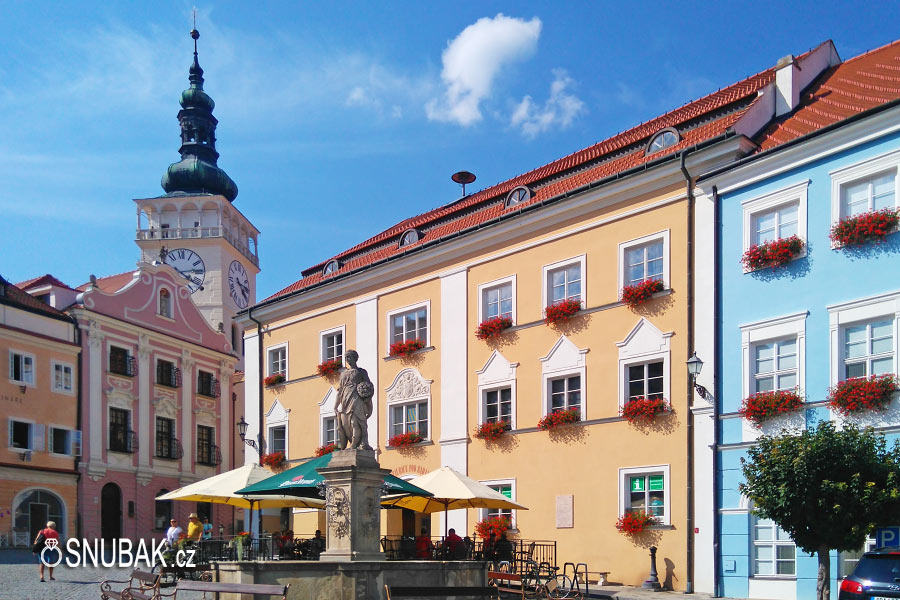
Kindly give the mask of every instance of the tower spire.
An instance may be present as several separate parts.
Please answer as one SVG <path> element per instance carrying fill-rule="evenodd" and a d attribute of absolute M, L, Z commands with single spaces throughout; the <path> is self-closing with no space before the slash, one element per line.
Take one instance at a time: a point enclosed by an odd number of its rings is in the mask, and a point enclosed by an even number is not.
<path fill-rule="evenodd" d="M 197 42 L 200 34 L 195 25 L 189 34 L 194 42 L 193 62 L 189 70 L 190 87 L 182 92 L 181 103 L 182 108 L 177 115 L 181 128 L 181 160 L 169 166 L 161 181 L 162 188 L 169 194 L 180 192 L 187 193 L 210 193 L 223 195 L 230 201 L 234 200 L 238 192 L 236 184 L 217 164 L 219 155 L 215 148 L 217 119 L 212 114 L 215 104 L 212 99 L 203 89 L 203 71 L 199 64 Z M 196 10 L 193 17 L 196 24 Z"/>

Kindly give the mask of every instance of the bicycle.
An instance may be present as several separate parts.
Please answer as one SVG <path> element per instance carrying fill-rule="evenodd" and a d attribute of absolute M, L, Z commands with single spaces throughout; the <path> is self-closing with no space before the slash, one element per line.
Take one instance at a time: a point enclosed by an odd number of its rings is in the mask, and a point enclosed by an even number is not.
<path fill-rule="evenodd" d="M 571 598 L 580 600 L 583 596 L 567 575 L 558 573 L 559 568 L 546 562 L 537 563 L 531 559 L 524 562 L 524 569 L 522 582 L 525 598 L 536 598 L 543 597 L 553 599 Z"/>

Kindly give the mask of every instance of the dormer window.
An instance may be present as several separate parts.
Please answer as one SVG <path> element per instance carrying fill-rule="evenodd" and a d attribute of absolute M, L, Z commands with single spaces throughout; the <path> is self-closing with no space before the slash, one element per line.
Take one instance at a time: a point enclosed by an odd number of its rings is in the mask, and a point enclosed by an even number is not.
<path fill-rule="evenodd" d="M 421 239 L 421 235 L 418 230 L 412 229 L 407 231 L 402 235 L 400 240 L 399 247 L 403 247 L 411 245 L 417 242 Z"/>
<path fill-rule="evenodd" d="M 340 265 L 339 261 L 335 260 L 330 260 L 325 266 L 323 270 L 323 275 L 328 275 L 338 271 L 341 265 Z"/>
<path fill-rule="evenodd" d="M 508 207 L 516 205 L 529 200 L 532 196 L 530 188 L 524 186 L 520 186 L 513 189 L 507 196 L 505 206 Z"/>
<path fill-rule="evenodd" d="M 159 315 L 169 318 L 172 318 L 172 310 L 171 295 L 168 289 L 162 288 L 159 293 Z"/>
<path fill-rule="evenodd" d="M 647 155 L 655 153 L 667 148 L 675 145 L 680 141 L 680 137 L 676 129 L 672 128 L 668 128 L 661 131 L 654 136 L 649 143 L 646 150 Z"/>

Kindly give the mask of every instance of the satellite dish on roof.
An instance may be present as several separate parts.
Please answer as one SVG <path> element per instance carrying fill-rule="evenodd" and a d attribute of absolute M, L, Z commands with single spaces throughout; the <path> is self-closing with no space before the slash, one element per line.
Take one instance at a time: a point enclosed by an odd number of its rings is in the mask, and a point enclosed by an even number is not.
<path fill-rule="evenodd" d="M 472 173 L 467 171 L 460 171 L 452 175 L 451 179 L 462 186 L 462 195 L 466 196 L 465 189 L 466 184 L 472 183 L 476 180 L 476 176 Z"/>

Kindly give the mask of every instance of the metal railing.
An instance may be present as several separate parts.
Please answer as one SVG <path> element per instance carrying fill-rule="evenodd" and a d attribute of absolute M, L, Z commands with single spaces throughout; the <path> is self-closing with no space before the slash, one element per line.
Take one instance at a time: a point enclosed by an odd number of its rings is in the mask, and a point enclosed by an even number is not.
<path fill-rule="evenodd" d="M 220 396 L 220 383 L 218 379 L 210 377 L 212 378 L 198 378 L 197 387 L 197 393 L 206 397 L 219 398 Z"/>
<path fill-rule="evenodd" d="M 212 444 L 208 445 L 198 444 L 196 462 L 201 465 L 214 466 L 221 464 L 222 460 L 221 452 L 219 446 Z"/>
<path fill-rule="evenodd" d="M 176 438 L 172 438 L 168 440 L 161 439 L 157 440 L 156 452 L 155 456 L 158 458 L 171 459 L 175 460 L 183 458 L 183 448 L 181 442 Z"/>
<path fill-rule="evenodd" d="M 257 255 L 251 252 L 247 244 L 241 241 L 241 237 L 235 235 L 226 227 L 211 226 L 213 227 L 196 227 L 139 229 L 136 234 L 137 241 L 145 240 L 190 239 L 223 237 L 237 250 L 255 265 L 259 266 Z"/>
<path fill-rule="evenodd" d="M 509 562 L 514 572 L 521 572 L 526 561 L 532 560 L 538 563 L 545 562 L 556 567 L 556 540 L 547 540 L 509 539 L 510 547 L 503 549 L 502 544 L 498 550 L 496 540 L 493 545 L 478 537 L 472 538 L 467 537 L 455 544 L 449 543 L 441 536 L 418 537 L 384 536 L 381 540 L 381 546 L 388 560 L 467 560 L 493 562 Z"/>
<path fill-rule="evenodd" d="M 109 429 L 109 443 L 108 450 L 112 451 L 128 453 L 134 453 L 138 448 L 138 442 L 136 432 L 121 426 L 111 425 Z"/>
<path fill-rule="evenodd" d="M 109 359 L 108 372 L 118 375 L 133 377 L 137 371 L 135 358 L 131 356 L 111 354 Z"/>
<path fill-rule="evenodd" d="M 167 364 L 160 361 L 157 365 L 156 380 L 156 384 L 174 388 L 177 388 L 181 386 L 181 370 L 177 367 L 171 366 L 173 367 L 164 366 Z"/>

